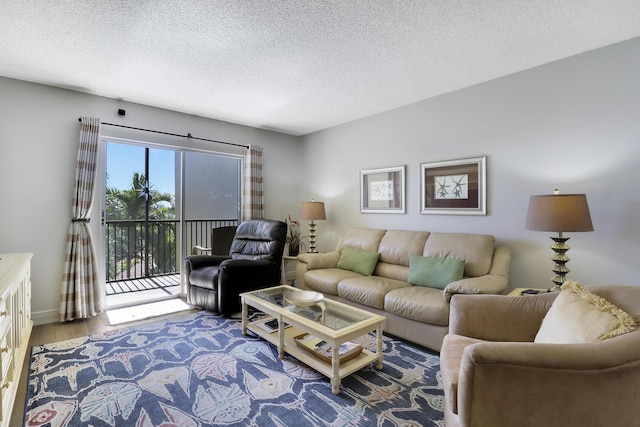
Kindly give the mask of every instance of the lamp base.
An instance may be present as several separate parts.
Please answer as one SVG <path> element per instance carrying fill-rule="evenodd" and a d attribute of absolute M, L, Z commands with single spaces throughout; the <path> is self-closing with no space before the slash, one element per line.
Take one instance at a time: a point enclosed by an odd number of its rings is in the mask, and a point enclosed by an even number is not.
<path fill-rule="evenodd" d="M 560 291 L 563 284 L 566 280 L 566 274 L 572 271 L 565 265 L 570 259 L 565 253 L 571 248 L 565 243 L 570 237 L 564 237 L 562 232 L 558 232 L 558 236 L 550 236 L 554 243 L 551 248 L 555 253 L 551 260 L 555 262 L 555 266 L 551 269 L 556 275 L 550 279 L 555 285 L 548 291 Z"/>
<path fill-rule="evenodd" d="M 562 290 L 562 286 L 557 284 L 547 289 L 547 292 L 558 292 Z"/>
<path fill-rule="evenodd" d="M 312 219 L 309 225 L 309 248 L 307 252 L 310 253 L 317 253 L 316 246 L 316 225 Z"/>

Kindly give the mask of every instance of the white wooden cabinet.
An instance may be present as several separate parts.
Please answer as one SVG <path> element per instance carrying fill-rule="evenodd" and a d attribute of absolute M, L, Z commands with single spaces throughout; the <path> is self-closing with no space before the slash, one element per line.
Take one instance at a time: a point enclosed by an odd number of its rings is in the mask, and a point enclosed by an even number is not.
<path fill-rule="evenodd" d="M 31 253 L 13 253 L 9 254 L 0 254 L 0 404 L 0 426 L 4 427 L 9 425 L 11 414 L 17 391 L 23 363 L 29 347 L 29 339 L 32 328 L 31 311 L 31 291 L 30 268 Z"/>

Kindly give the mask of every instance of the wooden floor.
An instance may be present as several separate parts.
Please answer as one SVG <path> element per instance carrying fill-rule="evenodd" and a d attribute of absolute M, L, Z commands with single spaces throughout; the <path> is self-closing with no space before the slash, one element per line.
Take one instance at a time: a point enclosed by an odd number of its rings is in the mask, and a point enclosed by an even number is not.
<path fill-rule="evenodd" d="M 93 318 L 62 323 L 57 323 L 35 326 L 32 331 L 29 343 L 29 349 L 27 352 L 23 366 L 16 398 L 11 416 L 10 426 L 22 426 L 27 389 L 28 377 L 28 371 L 32 346 L 66 340 L 100 332 L 147 323 L 167 318 L 174 317 L 198 311 L 196 308 L 192 310 L 176 313 L 132 323 L 114 326 L 109 325 L 106 314 L 102 314 Z"/>

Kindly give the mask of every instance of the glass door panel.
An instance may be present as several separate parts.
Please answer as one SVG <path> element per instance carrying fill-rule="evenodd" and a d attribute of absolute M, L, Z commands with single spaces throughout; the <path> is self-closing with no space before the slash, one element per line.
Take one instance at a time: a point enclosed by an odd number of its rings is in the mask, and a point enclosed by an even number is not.
<path fill-rule="evenodd" d="M 176 214 L 175 202 L 177 153 L 171 150 L 165 150 L 133 145 L 108 142 L 107 147 L 107 176 L 105 212 L 106 240 L 107 282 L 176 273 L 178 269 L 177 232 L 179 220 Z"/>
<path fill-rule="evenodd" d="M 184 184 L 183 188 L 184 236 L 183 250 L 185 254 L 191 253 L 191 248 L 196 245 L 209 247 L 212 228 L 230 225 L 237 225 L 240 216 L 241 160 L 236 157 L 200 152 L 184 152 Z"/>

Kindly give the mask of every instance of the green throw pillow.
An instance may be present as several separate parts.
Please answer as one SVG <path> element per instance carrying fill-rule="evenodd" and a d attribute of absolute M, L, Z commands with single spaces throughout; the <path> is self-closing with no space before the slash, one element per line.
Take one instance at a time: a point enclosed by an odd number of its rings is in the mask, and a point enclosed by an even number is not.
<path fill-rule="evenodd" d="M 424 257 L 413 254 L 410 254 L 409 281 L 412 285 L 422 286 L 440 289 L 444 289 L 449 283 L 462 279 L 465 266 L 465 261 L 461 259 L 452 259 L 444 258 Z"/>
<path fill-rule="evenodd" d="M 381 253 L 377 252 L 367 251 L 355 248 L 348 247 L 344 247 L 337 265 L 337 268 L 353 271 L 369 277 L 374 271 Z"/>

